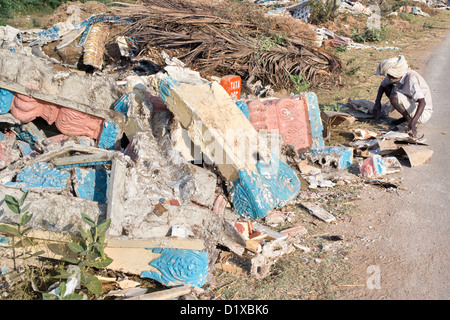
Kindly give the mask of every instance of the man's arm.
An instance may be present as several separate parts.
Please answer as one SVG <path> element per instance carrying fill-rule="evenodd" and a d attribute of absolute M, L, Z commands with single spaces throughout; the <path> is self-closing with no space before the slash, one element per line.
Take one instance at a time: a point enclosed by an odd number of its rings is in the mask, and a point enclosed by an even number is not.
<path fill-rule="evenodd" d="M 385 88 L 381 85 L 380 84 L 377 95 L 373 109 L 373 114 L 376 119 L 377 119 L 380 117 L 381 105 L 381 100 L 383 95 L 385 91 Z"/>

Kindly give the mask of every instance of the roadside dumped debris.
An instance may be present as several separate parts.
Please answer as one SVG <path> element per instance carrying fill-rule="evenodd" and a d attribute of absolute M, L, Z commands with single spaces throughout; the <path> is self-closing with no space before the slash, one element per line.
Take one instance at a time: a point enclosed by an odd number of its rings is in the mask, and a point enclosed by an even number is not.
<path fill-rule="evenodd" d="M 355 142 L 350 146 L 326 146 L 324 140 L 331 126 L 359 118 L 356 113 L 348 112 L 355 104 L 337 113 L 320 111 L 317 96 L 312 92 L 303 92 L 283 98 L 264 97 L 253 90 L 245 95 L 243 85 L 256 80 L 269 86 L 290 83 L 289 74 L 305 74 L 312 83 L 316 74 L 338 70 L 340 63 L 332 54 L 306 46 L 293 37 L 285 39 L 287 45 L 277 45 L 255 57 L 257 43 L 240 36 L 231 27 L 232 23 L 203 9 L 202 14 L 193 15 L 193 9 L 176 3 L 147 1 L 148 7 L 129 6 L 74 22 L 74 16 L 46 30 L 18 30 L 7 26 L 2 28 L 0 60 L 0 197 L 11 196 L 20 199 L 25 191 L 33 214 L 28 223 L 32 229 L 30 236 L 40 244 L 34 249 L 43 258 L 61 259 L 66 253 L 65 245 L 80 236 L 78 228 L 84 215 L 93 221 L 110 221 L 104 251 L 112 260 L 107 269 L 152 279 L 175 289 L 151 295 L 130 285 L 108 295 L 123 299 L 167 299 L 189 294 L 202 295 L 201 287 L 208 282 L 215 269 L 240 274 L 247 273 L 258 279 L 264 278 L 279 258 L 299 248 L 308 251 L 298 241 L 308 230 L 299 225 L 276 232 L 269 225 L 291 221 L 293 213 L 279 211 L 288 204 L 299 204 L 310 214 L 327 223 L 336 221 L 334 216 L 304 196 L 308 189 L 334 188 L 333 176 L 343 172 L 353 178 L 365 179 L 400 171 L 402 167 L 394 155 L 407 155 L 412 167 L 427 162 L 433 151 L 422 149 L 424 142 L 388 133 L 381 137 L 363 131 L 355 132 Z M 4 200 L 0 220 L 4 224 L 18 223 L 17 216 Z M 234 257 L 248 260 L 250 268 L 230 264 Z M 288 57 L 285 65 L 271 63 L 279 54 Z M 211 34 L 202 36 L 193 30 L 200 25 L 208 29 Z M 238 24 L 240 31 L 253 32 L 254 24 Z M 361 162 L 358 173 L 350 172 L 356 157 Z M 172 54 L 179 46 L 188 48 L 176 58 Z M 8 237 L 1 236 L 1 243 L 8 243 Z M 223 76 L 201 76 L 209 72 Z M 186 34 L 178 32 L 181 27 L 189 30 Z M 71 12 L 77 12 L 76 6 L 70 6 Z M 230 53 L 221 52 L 226 47 Z"/>

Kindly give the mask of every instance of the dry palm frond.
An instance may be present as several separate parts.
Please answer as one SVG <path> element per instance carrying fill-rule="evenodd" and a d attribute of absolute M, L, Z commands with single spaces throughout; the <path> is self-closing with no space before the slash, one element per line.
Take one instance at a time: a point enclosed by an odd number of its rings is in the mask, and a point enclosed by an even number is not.
<path fill-rule="evenodd" d="M 237 74 L 244 78 L 251 76 L 265 84 L 270 84 L 274 89 L 292 88 L 294 84 L 290 79 L 290 75 L 305 75 L 304 79 L 309 81 L 313 85 L 318 85 L 315 80 L 315 76 L 318 71 L 333 72 L 340 69 L 340 62 L 338 58 L 329 52 L 317 50 L 307 46 L 297 37 L 283 36 L 281 40 L 276 40 L 279 35 L 275 30 L 270 30 L 269 23 L 262 15 L 257 20 L 231 20 L 226 17 L 220 7 L 214 7 L 177 1 L 155 0 L 146 0 L 144 5 L 127 7 L 121 10 L 121 16 L 132 21 L 125 33 L 132 36 L 138 43 L 168 51 L 172 55 L 183 61 L 190 67 L 204 74 L 214 73 L 227 74 Z"/>

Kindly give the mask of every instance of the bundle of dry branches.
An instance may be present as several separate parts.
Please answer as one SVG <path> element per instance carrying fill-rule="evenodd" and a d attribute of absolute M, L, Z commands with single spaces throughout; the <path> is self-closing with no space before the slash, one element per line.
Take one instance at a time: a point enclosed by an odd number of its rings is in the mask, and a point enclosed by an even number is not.
<path fill-rule="evenodd" d="M 219 75 L 238 74 L 244 79 L 252 76 L 266 85 L 270 85 L 275 89 L 292 89 L 295 85 L 290 79 L 290 75 L 305 75 L 304 79 L 310 82 L 313 86 L 319 84 L 316 78 L 317 72 L 330 73 L 337 71 L 341 66 L 339 59 L 331 53 L 306 45 L 300 37 L 289 35 L 273 28 L 273 22 L 260 11 L 259 7 L 247 4 L 245 8 L 240 4 L 240 16 L 223 1 L 220 5 L 212 6 L 197 3 L 161 0 L 145 0 L 143 5 L 125 7 L 120 12 L 121 16 L 132 21 L 125 32 L 141 45 L 147 46 L 150 51 L 156 48 L 163 50 L 183 61 L 191 68 L 200 72 L 204 75 L 213 74 Z"/>

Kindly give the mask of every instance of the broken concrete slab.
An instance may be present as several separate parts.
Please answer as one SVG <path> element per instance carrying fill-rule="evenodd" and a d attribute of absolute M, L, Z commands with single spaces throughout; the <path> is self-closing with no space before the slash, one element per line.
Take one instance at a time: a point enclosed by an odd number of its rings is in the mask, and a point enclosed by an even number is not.
<path fill-rule="evenodd" d="M 273 266 L 279 258 L 295 251 L 295 248 L 290 241 L 278 240 L 274 240 L 265 244 L 262 248 L 261 253 L 258 253 L 255 257 L 251 259 L 251 264 L 250 275 L 257 279 L 263 279 L 269 275 L 271 266 Z"/>
<path fill-rule="evenodd" d="M 78 233 L 78 226 L 82 224 L 81 213 L 84 213 L 94 220 L 99 217 L 99 221 L 103 221 L 106 216 L 106 204 L 95 202 L 90 200 L 53 193 L 43 190 L 38 192 L 30 190 L 26 202 L 31 203 L 29 209 L 33 214 L 29 226 L 36 229 L 62 231 L 74 234 Z M 9 210 L 2 200 L 0 207 L 0 219 L 1 223 L 17 222 L 18 215 Z M 10 195 L 16 198 L 20 198 L 23 193 L 20 189 L 4 186 L 0 186 L 0 199 L 3 199 L 6 194 Z"/>
<path fill-rule="evenodd" d="M 322 148 L 313 149 L 301 154 L 309 163 L 318 165 L 323 168 L 331 169 L 346 169 L 352 164 L 353 160 L 353 148 L 349 147 L 326 146 Z"/>
<path fill-rule="evenodd" d="M 193 173 L 193 177 L 195 182 L 196 190 L 190 200 L 198 204 L 203 205 L 211 209 L 212 209 L 214 204 L 215 198 L 215 191 L 217 182 L 217 178 L 215 174 L 208 170 L 198 166 L 194 165 L 190 165 Z"/>

